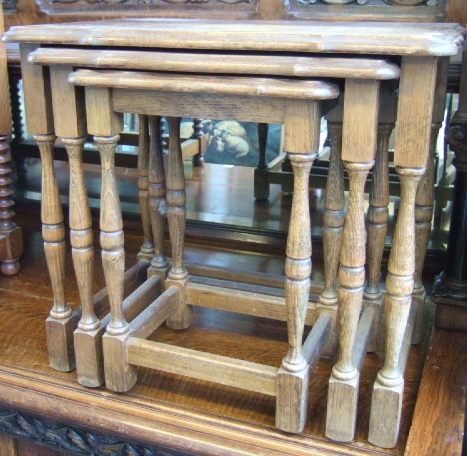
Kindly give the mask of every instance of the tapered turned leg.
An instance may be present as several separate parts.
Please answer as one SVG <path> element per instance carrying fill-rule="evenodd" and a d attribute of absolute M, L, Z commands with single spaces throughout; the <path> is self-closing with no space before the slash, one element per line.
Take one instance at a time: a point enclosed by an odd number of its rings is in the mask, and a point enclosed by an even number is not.
<path fill-rule="evenodd" d="M 386 355 L 384 365 L 378 374 L 373 391 L 370 421 L 369 441 L 378 446 L 389 448 L 396 444 L 398 435 L 401 413 L 404 384 L 403 373 L 400 368 L 402 347 L 411 304 L 414 280 L 415 258 L 415 216 L 414 212 L 415 204 L 415 197 L 418 183 L 425 168 L 398 168 L 401 187 L 401 199 L 399 213 L 395 229 L 388 267 L 388 274 L 386 283 L 387 291 L 385 302 L 386 334 Z"/>
<path fill-rule="evenodd" d="M 170 286 L 178 286 L 182 292 L 182 297 L 181 302 L 177 310 L 167 319 L 166 324 L 173 329 L 184 329 L 188 327 L 192 320 L 192 307 L 186 304 L 184 289 L 188 278 L 188 273 L 185 267 L 183 259 L 185 234 L 186 216 L 186 202 L 185 181 L 182 152 L 180 142 L 180 126 L 181 118 L 171 117 L 168 118 L 169 130 L 169 157 L 167 181 L 167 214 L 170 239 L 172 247 L 172 263 L 166 283 L 166 288 Z"/>
<path fill-rule="evenodd" d="M 0 254 L 1 270 L 4 275 L 14 275 L 18 273 L 20 269 L 19 259 L 23 251 L 22 231 L 13 220 L 14 212 L 11 208 L 15 205 L 12 199 L 13 192 L 11 187 L 12 181 L 10 177 L 12 171 L 10 167 L 11 159 L 10 149 L 8 145 L 8 136 L 0 136 Z"/>
<path fill-rule="evenodd" d="M 342 142 L 342 123 L 328 122 L 328 127 L 330 131 L 331 143 L 331 154 L 329 166 L 329 170 L 326 184 L 325 207 L 323 222 L 323 251 L 325 252 L 324 259 L 324 282 L 323 291 L 319 297 L 319 303 L 323 305 L 330 306 L 337 304 L 337 278 L 340 252 L 345 215 L 344 210 L 345 199 L 344 190 L 344 170 L 341 158 Z"/>
<path fill-rule="evenodd" d="M 367 249 L 367 282 L 364 293 L 365 306 L 371 305 L 375 310 L 373 337 L 369 344 L 368 349 L 369 352 L 377 351 L 380 347 L 381 333 L 380 329 L 382 312 L 382 301 L 383 295 L 380 288 L 381 269 L 387 231 L 388 219 L 389 191 L 389 179 L 388 156 L 389 140 L 395 124 L 389 123 L 378 125 L 378 142 L 376 154 L 375 166 L 373 170 L 373 178 L 369 198 L 369 205 L 367 217 L 368 240 Z"/>
<path fill-rule="evenodd" d="M 141 259 L 151 260 L 154 253 L 154 247 L 151 232 L 150 214 L 148 192 L 148 176 L 149 172 L 148 168 L 149 154 L 149 144 L 150 140 L 149 135 L 148 117 L 144 115 L 139 115 L 139 133 L 138 156 L 138 193 L 140 210 L 143 233 L 143 240 L 138 257 Z"/>
<path fill-rule="evenodd" d="M 111 319 L 106 329 L 106 333 L 103 338 L 105 377 L 107 387 L 115 391 L 128 391 L 136 381 L 136 369 L 128 364 L 127 368 L 122 368 L 122 361 L 118 355 L 124 345 L 123 341 L 129 336 L 129 326 L 123 315 L 123 293 L 125 258 L 123 225 L 115 174 L 114 157 L 119 135 L 108 137 L 94 137 L 101 156 L 102 170 L 102 180 L 100 226 L 101 231 L 100 238 L 102 250 L 102 260 L 105 279 L 108 292 L 111 315 Z"/>
<path fill-rule="evenodd" d="M 42 203 L 41 207 L 42 229 L 46 259 L 54 297 L 54 303 L 46 323 L 48 350 L 50 363 L 53 368 L 62 371 L 69 371 L 75 369 L 75 360 L 73 346 L 73 333 L 77 324 L 77 318 L 70 307 L 65 298 L 65 231 L 58 187 L 53 164 L 53 152 L 55 140 L 55 135 L 35 136 L 41 154 L 42 164 Z"/>
<path fill-rule="evenodd" d="M 69 196 L 70 212 L 70 237 L 73 261 L 81 303 L 81 317 L 74 335 L 74 339 L 77 375 L 78 382 L 86 386 L 101 386 L 104 382 L 104 376 L 102 356 L 101 337 L 103 332 L 93 306 L 94 252 L 92 222 L 83 170 L 82 154 L 86 137 L 74 139 L 66 138 L 62 139 L 68 153 L 70 169 Z"/>
<path fill-rule="evenodd" d="M 434 159 L 438 134 L 441 124 L 433 124 L 431 130 L 430 144 L 426 170 L 418 185 L 415 202 L 415 241 L 416 245 L 415 254 L 415 267 L 414 278 L 413 303 L 417 306 L 416 317 L 412 339 L 413 344 L 419 342 L 422 329 L 425 299 L 425 289 L 423 283 L 423 268 L 429 241 L 431 235 L 432 221 L 434 209 L 434 194 L 435 190 L 434 185 L 435 178 Z"/>
<path fill-rule="evenodd" d="M 359 371 L 353 356 L 353 352 L 362 305 L 363 291 L 365 276 L 365 246 L 366 238 L 364 214 L 364 190 L 366 178 L 373 163 L 360 163 L 344 162 L 349 176 L 349 198 L 348 209 L 344 227 L 340 258 L 338 299 L 339 355 L 338 361 L 333 367 L 329 384 L 326 427 L 326 435 L 333 440 L 342 441 L 351 441 L 354 436 L 356 421 L 356 414 L 359 380 Z"/>
<path fill-rule="evenodd" d="M 151 224 L 153 240 L 154 252 L 148 272 L 150 275 L 154 274 L 158 274 L 164 282 L 168 269 L 168 261 L 164 254 L 164 243 L 167 213 L 166 206 L 166 190 L 164 162 L 161 137 L 161 117 L 155 116 L 150 116 L 148 120 L 150 136 L 149 161 L 149 184 L 148 189 L 150 210 Z"/>
<path fill-rule="evenodd" d="M 286 251 L 285 276 L 285 297 L 288 339 L 288 350 L 278 370 L 275 424 L 278 428 L 287 432 L 297 433 L 302 431 L 306 422 L 309 377 L 310 367 L 305 353 L 302 348 L 305 318 L 309 300 L 311 269 L 311 225 L 309 203 L 309 177 L 313 161 L 316 159 L 319 142 L 321 111 L 319 102 L 307 102 L 303 100 L 293 100 L 286 104 L 284 124 L 284 147 L 293 169 L 293 194 Z"/>
<path fill-rule="evenodd" d="M 285 288 L 289 349 L 280 366 L 278 377 L 278 393 L 276 409 L 276 427 L 288 432 L 300 432 L 305 424 L 307 395 L 308 391 L 309 367 L 302 351 L 302 345 L 306 311 L 309 298 L 311 269 L 311 230 L 309 212 L 309 198 L 308 194 L 309 176 L 316 153 L 311 154 L 288 154 L 292 166 L 294 177 L 294 188 L 287 243 L 285 272 L 286 276 Z"/>

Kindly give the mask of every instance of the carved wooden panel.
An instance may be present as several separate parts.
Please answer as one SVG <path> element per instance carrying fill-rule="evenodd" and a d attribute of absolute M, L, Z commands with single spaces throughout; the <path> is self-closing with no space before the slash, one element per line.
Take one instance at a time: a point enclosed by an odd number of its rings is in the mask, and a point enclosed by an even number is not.
<path fill-rule="evenodd" d="M 187 452 L 154 445 L 148 446 L 127 441 L 122 438 L 97 433 L 61 423 L 52 422 L 42 418 L 6 409 L 0 409 L 0 433 L 18 439 L 27 440 L 63 452 L 77 454 L 100 456 L 188 456 L 192 454 Z"/>
<path fill-rule="evenodd" d="M 411 21 L 442 21 L 445 14 L 446 0 L 291 0 L 289 10 L 297 16 L 316 19 L 338 17 L 351 20 L 376 20 L 381 19 L 388 20 Z"/>
<path fill-rule="evenodd" d="M 119 13 L 128 11 L 145 13 L 149 15 L 164 12 L 168 13 L 173 12 L 179 15 L 212 12 L 226 13 L 231 12 L 244 12 L 251 13 L 256 11 L 257 0 L 37 0 L 41 11 L 49 13 L 57 13 L 64 12 L 68 13 L 77 12 L 98 12 L 105 13 L 114 12 Z"/>

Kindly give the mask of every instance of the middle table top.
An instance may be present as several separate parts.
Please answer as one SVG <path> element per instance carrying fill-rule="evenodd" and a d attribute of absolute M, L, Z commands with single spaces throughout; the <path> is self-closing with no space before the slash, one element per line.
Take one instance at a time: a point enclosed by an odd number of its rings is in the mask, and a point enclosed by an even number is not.
<path fill-rule="evenodd" d="M 284 21 L 183 19 L 142 18 L 84 22 L 19 26 L 12 27 L 3 37 L 6 42 L 36 43 L 42 45 L 57 45 L 113 48 L 118 47 L 200 50 L 267 52 L 371 54 L 386 55 L 447 56 L 455 55 L 463 41 L 464 30 L 459 24 L 439 23 L 349 22 Z"/>

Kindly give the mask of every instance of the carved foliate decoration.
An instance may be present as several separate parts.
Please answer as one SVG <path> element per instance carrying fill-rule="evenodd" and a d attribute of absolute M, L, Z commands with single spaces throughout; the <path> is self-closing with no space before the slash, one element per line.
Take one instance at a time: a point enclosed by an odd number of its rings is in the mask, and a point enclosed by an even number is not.
<path fill-rule="evenodd" d="M 38 0 L 41 11 L 50 12 L 68 11 L 66 12 L 81 11 L 91 12 L 94 11 L 104 12 L 135 11 L 149 12 L 165 11 L 190 12 L 217 11 L 241 11 L 252 12 L 256 10 L 256 6 L 257 0 Z"/>
<path fill-rule="evenodd" d="M 315 19 L 328 19 L 332 20 L 337 17 L 347 20 L 365 20 L 412 21 L 443 22 L 445 15 L 445 8 L 446 0 L 290 0 L 289 5 L 289 12 L 300 18 Z"/>
<path fill-rule="evenodd" d="M 348 5 L 353 4 L 375 6 L 386 6 L 390 5 L 395 6 L 418 6 L 423 5 L 430 6 L 434 7 L 438 5 L 439 0 L 297 0 L 298 6 L 308 6 L 317 4 L 328 5 Z"/>
<path fill-rule="evenodd" d="M 64 424 L 50 422 L 41 418 L 23 414 L 15 411 L 0 409 L 0 432 L 16 439 L 28 440 L 63 452 L 86 455 L 101 456 L 190 456 L 187 452 L 155 446 L 144 446 L 115 437 L 91 432 Z"/>

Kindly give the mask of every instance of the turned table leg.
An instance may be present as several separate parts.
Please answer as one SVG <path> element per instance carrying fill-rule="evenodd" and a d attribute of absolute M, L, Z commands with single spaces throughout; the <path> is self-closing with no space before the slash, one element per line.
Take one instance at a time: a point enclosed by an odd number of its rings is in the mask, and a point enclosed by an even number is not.
<path fill-rule="evenodd" d="M 149 152 L 149 185 L 148 190 L 149 194 L 150 214 L 154 249 L 154 253 L 148 273 L 151 275 L 157 273 L 161 278 L 163 284 L 168 270 L 168 261 L 164 254 L 164 245 L 166 222 L 166 182 L 162 144 L 161 137 L 161 124 L 162 118 L 158 116 L 149 116 L 150 145 Z"/>
<path fill-rule="evenodd" d="M 29 130 L 38 144 L 42 162 L 42 198 L 41 209 L 42 231 L 46 260 L 53 293 L 53 305 L 46 323 L 47 343 L 50 364 L 55 370 L 68 371 L 75 369 L 75 360 L 73 346 L 73 333 L 77 324 L 77 316 L 66 301 L 65 292 L 65 230 L 58 186 L 53 163 L 55 138 L 53 113 L 49 79 L 43 67 L 33 65 L 28 62 L 28 56 L 38 46 L 21 44 L 20 48 L 21 68 L 22 73 L 26 115 Z"/>
<path fill-rule="evenodd" d="M 337 363 L 334 365 L 329 383 L 326 425 L 326 435 L 333 440 L 342 441 L 351 441 L 355 433 L 360 364 L 366 349 L 366 343 L 356 343 L 357 339 L 368 340 L 368 334 L 359 334 L 358 327 L 362 305 L 363 291 L 365 276 L 366 236 L 364 210 L 364 193 L 367 176 L 374 163 L 377 140 L 377 130 L 379 99 L 379 81 L 346 80 L 344 99 L 344 108 L 342 146 L 342 157 L 349 176 L 349 202 L 345 221 L 340 255 L 338 301 L 339 355 Z M 359 350 L 357 354 L 355 347 Z"/>
<path fill-rule="evenodd" d="M 324 259 L 324 283 L 323 290 L 319 297 L 319 303 L 323 305 L 330 306 L 337 305 L 337 279 L 339 263 L 339 259 L 345 215 L 344 212 L 345 198 L 344 189 L 344 169 L 341 157 L 342 147 L 342 123 L 328 121 L 328 127 L 330 131 L 331 145 L 331 152 L 328 175 L 326 184 L 325 207 L 323 222 L 323 251 L 325 252 Z"/>
<path fill-rule="evenodd" d="M 151 225 L 148 190 L 149 182 L 148 183 L 149 169 L 149 148 L 150 140 L 148 118 L 146 115 L 139 115 L 139 133 L 138 156 L 137 164 L 138 174 L 138 195 L 143 234 L 143 241 L 137 258 L 151 260 L 154 254 L 154 246 L 151 234 Z"/>
<path fill-rule="evenodd" d="M 388 225 L 389 211 L 389 161 L 388 156 L 390 138 L 395 126 L 397 110 L 397 92 L 393 82 L 381 84 L 377 147 L 374 168 L 372 172 L 372 179 L 369 197 L 369 205 L 367 215 L 367 228 L 368 232 L 367 249 L 367 281 L 364 292 L 364 308 L 370 307 L 374 309 L 374 316 L 372 336 L 367 348 L 369 352 L 380 351 L 384 346 L 384 328 L 382 324 L 383 304 L 383 294 L 380 288 L 382 269 L 382 262 Z"/>
<path fill-rule="evenodd" d="M 311 226 L 309 206 L 309 176 L 313 162 L 316 158 L 319 142 L 320 104 L 295 101 L 287 104 L 284 126 L 285 137 L 284 148 L 290 159 L 294 175 L 294 189 L 289 226 L 286 254 L 285 275 L 286 273 L 285 292 L 289 349 L 282 362 L 278 375 L 276 411 L 276 427 L 288 432 L 301 432 L 305 424 L 308 394 L 309 366 L 302 351 L 303 337 L 306 313 L 309 297 L 311 270 Z"/>
<path fill-rule="evenodd" d="M 76 330 L 74 334 L 74 347 L 78 382 L 86 386 L 101 386 L 104 382 L 101 339 L 103 331 L 94 310 L 93 295 L 94 271 L 94 235 L 92 227 L 92 221 L 84 173 L 82 156 L 87 136 L 85 117 L 84 95 L 82 89 L 73 87 L 68 83 L 67 78 L 73 68 L 68 66 L 55 66 L 50 68 L 50 80 L 51 84 L 55 126 L 57 135 L 61 137 L 68 153 L 70 170 L 69 193 L 69 213 L 70 235 L 73 262 L 81 304 L 81 316 Z"/>
<path fill-rule="evenodd" d="M 411 307 L 415 267 L 415 201 L 418 182 L 425 171 L 430 143 L 434 96 L 436 84 L 437 59 L 432 57 L 407 57 L 402 59 L 394 161 L 400 177 L 401 185 L 401 198 L 398 219 L 396 224 L 388 267 L 388 274 L 386 284 L 387 293 L 385 301 L 386 327 L 386 350 L 384 366 L 378 374 L 373 391 L 370 419 L 369 440 L 372 444 L 387 448 L 395 447 L 397 441 L 401 415 L 404 380 L 404 372 L 407 354 L 403 349 L 405 334 L 412 326 L 407 324 Z"/>
<path fill-rule="evenodd" d="M 449 59 L 447 58 L 438 59 L 438 65 L 436 85 L 433 108 L 433 121 L 432 121 L 428 155 L 425 174 L 421 177 L 417 190 L 415 206 L 415 217 L 416 221 L 415 228 L 416 244 L 413 301 L 413 305 L 417 305 L 416 318 L 412 340 L 413 343 L 418 343 L 420 339 L 423 326 L 423 319 L 426 293 L 423 283 L 423 269 L 432 227 L 432 220 L 434 211 L 435 185 L 436 170 L 434 169 L 435 163 L 435 155 L 439 131 L 442 125 L 445 115 L 446 93 Z"/>
<path fill-rule="evenodd" d="M 172 247 L 172 263 L 166 283 L 166 288 L 170 286 L 178 286 L 181 290 L 182 299 L 178 308 L 167 320 L 165 324 L 174 329 L 184 329 L 188 327 L 192 320 L 192 306 L 187 304 L 184 291 L 185 285 L 188 279 L 188 273 L 185 267 L 183 257 L 185 236 L 186 214 L 186 202 L 185 179 L 183 164 L 183 159 L 180 141 L 180 126 L 181 118 L 177 117 L 168 117 L 169 131 L 169 157 L 167 181 L 167 215 L 170 239 Z"/>
<path fill-rule="evenodd" d="M 101 157 L 102 178 L 101 191 L 100 238 L 102 262 L 110 309 L 110 321 L 102 338 L 105 379 L 106 386 L 112 390 L 121 392 L 128 391 L 136 381 L 136 367 L 126 364 L 126 352 L 125 343 L 129 336 L 129 325 L 125 319 L 123 307 L 125 260 L 123 223 L 115 172 L 115 153 L 123 123 L 122 115 L 114 112 L 112 108 L 111 97 L 111 90 L 104 88 L 85 87 L 85 94 L 88 132 L 93 136 Z"/>
<path fill-rule="evenodd" d="M 73 333 L 77 324 L 77 315 L 73 313 L 65 298 L 65 257 L 66 253 L 65 238 L 65 230 L 58 186 L 53 163 L 53 155 L 55 140 L 55 135 L 35 135 L 34 137 L 38 145 L 42 162 L 42 202 L 41 207 L 42 233 L 44 241 L 44 249 L 54 297 L 54 303 L 46 323 L 49 360 L 52 367 L 57 370 L 67 371 L 75 369 L 75 360 L 73 346 Z"/>
<path fill-rule="evenodd" d="M 402 195 L 388 268 L 388 274 L 386 284 L 387 291 L 385 300 L 386 338 L 386 354 L 384 366 L 378 374 L 374 387 L 372 401 L 369 440 L 383 447 L 395 445 L 398 432 L 401 410 L 404 384 L 403 371 L 400 365 L 405 363 L 401 358 L 406 326 L 409 315 L 412 298 L 413 282 L 413 272 L 415 268 L 415 196 L 418 182 L 425 168 L 412 169 L 408 168 L 398 168 Z"/>

